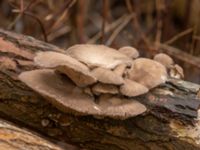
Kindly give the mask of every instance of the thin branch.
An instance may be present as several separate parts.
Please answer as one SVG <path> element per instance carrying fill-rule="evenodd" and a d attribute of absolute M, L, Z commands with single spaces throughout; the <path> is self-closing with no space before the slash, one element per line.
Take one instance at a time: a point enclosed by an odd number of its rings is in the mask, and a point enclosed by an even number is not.
<path fill-rule="evenodd" d="M 21 0 L 20 7 L 20 12 L 19 13 L 14 20 L 7 28 L 9 30 L 11 30 L 13 27 L 17 22 L 23 15 L 23 12 L 27 10 L 34 4 L 38 1 L 36 0 L 32 0 L 24 9 L 24 5 L 23 0 Z M 18 10 L 16 6 L 11 3 L 9 3 L 12 7 Z"/>
<path fill-rule="evenodd" d="M 122 31 L 124 27 L 130 22 L 133 17 L 133 15 L 128 15 L 130 16 L 127 16 L 124 20 L 113 32 L 108 40 L 107 39 L 106 45 L 111 45 L 114 40 L 121 31 L 121 29 Z"/>
<path fill-rule="evenodd" d="M 164 44 L 168 44 L 169 45 L 173 43 L 182 37 L 192 32 L 193 30 L 193 28 L 189 28 L 189 29 L 183 31 L 174 36 L 170 39 L 168 41 L 164 42 Z"/>
<path fill-rule="evenodd" d="M 103 17 L 102 22 L 102 36 L 101 43 L 103 44 L 105 40 L 105 28 L 108 15 L 109 1 L 107 0 L 103 0 L 103 7 L 102 11 L 103 9 L 102 17 L 103 15 L 102 19 Z"/>
<path fill-rule="evenodd" d="M 44 37 L 44 41 L 47 42 L 48 42 L 46 31 L 42 22 L 39 17 L 38 17 L 32 13 L 30 12 L 24 11 L 23 14 L 31 17 L 37 21 L 40 26 Z M 16 10 L 13 12 L 17 13 L 20 13 L 20 10 Z"/>
<path fill-rule="evenodd" d="M 162 30 L 163 22 L 162 17 L 162 13 L 164 9 L 164 5 L 163 0 L 156 0 L 156 5 L 157 19 L 157 27 L 155 41 L 155 49 L 158 49 L 159 47 L 160 41 L 161 43 Z"/>
<path fill-rule="evenodd" d="M 194 54 L 195 47 L 197 43 L 198 42 L 194 39 L 193 38 L 196 34 L 197 36 L 198 25 L 199 27 L 198 20 L 197 18 L 195 21 L 195 24 L 193 28 L 193 32 L 191 45 L 190 52 L 190 54 Z M 199 13 L 200 15 L 200 12 Z"/>
<path fill-rule="evenodd" d="M 198 36 L 194 35 L 193 38 L 195 40 L 196 40 L 200 41 L 200 36 Z"/>
<path fill-rule="evenodd" d="M 184 62 L 192 65 L 200 69 L 200 61 L 199 57 L 194 56 L 185 52 L 183 51 L 185 50 L 181 50 L 168 45 L 164 44 L 161 43 L 159 47 L 159 49 L 163 50 L 166 53 L 178 59 L 183 61 Z"/>
<path fill-rule="evenodd" d="M 107 25 L 105 28 L 105 33 L 107 33 L 111 31 L 123 22 L 123 21 L 127 16 L 128 15 L 124 15 L 122 16 L 112 23 Z M 96 41 L 97 41 L 101 38 L 102 34 L 101 30 L 100 32 L 99 32 L 89 40 L 86 42 L 89 44 L 96 43 Z"/>
<path fill-rule="evenodd" d="M 149 41 L 146 36 L 142 30 L 138 20 L 137 17 L 137 16 L 134 10 L 133 11 L 133 6 L 131 5 L 131 1 L 129 0 L 125 0 L 127 8 L 129 12 L 129 13 L 133 15 L 132 20 L 132 24 L 135 29 L 135 32 L 136 30 L 139 34 L 141 38 L 144 42 L 147 47 L 149 47 L 150 43 L 149 45 Z"/>

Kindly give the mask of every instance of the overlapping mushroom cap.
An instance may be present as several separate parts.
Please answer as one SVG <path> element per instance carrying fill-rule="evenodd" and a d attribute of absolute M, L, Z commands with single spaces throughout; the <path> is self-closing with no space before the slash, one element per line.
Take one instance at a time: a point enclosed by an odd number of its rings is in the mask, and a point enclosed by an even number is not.
<path fill-rule="evenodd" d="M 52 68 L 61 72 L 65 74 L 80 87 L 86 86 L 92 84 L 96 82 L 96 78 L 91 74 L 87 66 L 86 66 L 75 59 L 74 59 L 71 57 L 64 54 L 59 53 L 55 52 L 39 52 L 34 59 L 35 64 L 41 67 L 48 68 Z"/>
<path fill-rule="evenodd" d="M 145 58 L 135 58 L 139 56 L 138 52 L 135 48 L 129 47 L 124 47 L 118 50 L 113 49 L 102 45 L 91 45 L 87 44 L 85 45 L 81 44 L 70 47 L 65 54 L 56 52 L 39 52 L 34 59 L 35 64 L 44 69 L 41 69 L 25 72 L 19 75 L 19 79 L 41 95 L 59 109 L 65 112 L 72 113 L 78 115 L 88 115 L 108 117 L 123 119 L 136 116 L 145 112 L 146 108 L 144 105 L 134 99 L 135 96 L 139 96 L 146 93 L 151 89 L 165 82 L 167 78 L 167 73 L 166 68 L 159 59 L 155 57 L 156 61 Z"/>
<path fill-rule="evenodd" d="M 110 117 L 122 119 L 126 119 L 127 118 L 136 116 L 146 111 L 146 107 L 142 104 L 136 101 L 126 100 L 127 101 L 120 100 L 121 104 L 116 105 L 114 104 L 105 106 L 103 101 L 104 99 L 101 100 L 99 104 L 95 103 L 93 97 L 83 93 L 83 91 L 67 78 L 63 78 L 52 70 L 48 69 L 39 69 L 41 70 L 36 70 L 25 72 L 19 75 L 19 79 L 22 81 L 35 91 L 39 93 L 56 107 L 64 112 L 76 114 L 74 115 L 91 115 L 103 117 Z M 116 111 L 120 108 L 123 111 Z"/>
<path fill-rule="evenodd" d="M 66 50 L 68 51 L 65 53 L 72 57 L 87 65 L 89 68 L 100 67 L 111 69 L 116 67 L 117 65 L 125 63 L 127 64 L 131 64 L 131 59 L 125 55 L 119 52 L 114 49 L 107 47 L 103 45 L 82 44 L 81 44 L 80 44 L 73 46 Z"/>

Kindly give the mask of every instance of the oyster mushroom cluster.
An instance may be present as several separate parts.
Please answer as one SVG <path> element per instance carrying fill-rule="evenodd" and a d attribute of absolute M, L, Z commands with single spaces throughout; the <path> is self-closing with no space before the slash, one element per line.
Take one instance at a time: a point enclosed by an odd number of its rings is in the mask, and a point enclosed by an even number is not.
<path fill-rule="evenodd" d="M 173 60 L 167 54 L 159 54 L 155 56 L 153 60 L 145 58 L 139 58 L 139 53 L 135 48 L 127 46 L 117 50 L 101 45 L 80 44 L 70 47 L 65 53 L 51 52 L 39 52 L 34 59 L 34 63 L 42 69 L 35 70 L 24 72 L 19 75 L 19 79 L 31 88 L 37 92 L 59 109 L 65 112 L 80 115 L 91 115 L 99 117 L 107 117 L 123 119 L 136 116 L 145 112 L 147 108 L 133 97 L 147 93 L 151 89 L 165 82 L 168 77 L 168 69 L 175 68 Z"/>

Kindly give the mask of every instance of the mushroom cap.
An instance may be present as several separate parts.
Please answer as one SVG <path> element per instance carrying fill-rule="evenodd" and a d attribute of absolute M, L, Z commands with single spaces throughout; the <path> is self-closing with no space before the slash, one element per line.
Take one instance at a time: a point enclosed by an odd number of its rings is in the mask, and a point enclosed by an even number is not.
<path fill-rule="evenodd" d="M 90 87 L 85 87 L 83 90 L 83 92 L 91 96 L 93 96 L 93 95 L 92 91 Z"/>
<path fill-rule="evenodd" d="M 129 57 L 133 59 L 137 58 L 138 56 L 139 58 L 139 53 L 137 49 L 133 47 L 129 46 L 123 46 L 125 47 L 121 47 L 118 51 L 122 53 L 123 54 L 124 54 Z"/>
<path fill-rule="evenodd" d="M 184 77 L 184 71 L 182 67 L 180 65 L 176 64 L 173 66 L 171 66 L 169 74 L 171 75 L 169 76 L 175 78 L 179 79 L 183 79 Z"/>
<path fill-rule="evenodd" d="M 124 82 L 124 84 L 120 86 L 120 92 L 124 95 L 130 97 L 132 97 L 144 94 L 148 92 L 148 88 L 141 84 L 129 79 L 125 79 Z"/>
<path fill-rule="evenodd" d="M 123 76 L 123 75 L 125 72 L 127 65 L 125 64 L 121 64 L 117 66 L 116 66 L 113 71 L 117 74 L 121 76 Z"/>
<path fill-rule="evenodd" d="M 106 94 L 107 95 L 104 95 L 100 96 L 99 100 L 99 104 L 102 108 L 104 110 L 104 114 L 111 116 L 114 118 L 126 119 L 127 118 L 134 117 L 143 113 L 147 110 L 145 106 L 139 102 L 133 99 L 121 98 L 123 97 L 115 96 L 110 96 Z"/>
<path fill-rule="evenodd" d="M 96 78 L 92 76 L 92 75 L 89 70 L 89 68 L 75 59 L 71 57 L 61 53 L 53 52 L 39 52 L 34 59 L 35 64 L 41 67 L 50 68 L 54 68 L 54 69 L 59 71 L 62 73 L 66 74 L 77 86 L 82 87 L 92 84 L 96 82 Z"/>
<path fill-rule="evenodd" d="M 92 88 L 92 92 L 97 95 L 109 93 L 110 94 L 117 94 L 118 92 L 118 87 L 117 87 L 113 85 L 106 84 L 100 83 L 95 84 Z"/>
<path fill-rule="evenodd" d="M 19 75 L 19 79 L 23 82 L 28 86 L 41 95 L 47 100 L 60 110 L 66 113 L 72 113 L 76 115 L 92 115 L 102 117 L 109 117 L 113 118 L 126 119 L 130 117 L 133 117 L 142 113 L 146 111 L 146 107 L 138 102 L 136 101 L 124 101 L 117 105 L 116 104 L 112 105 L 105 105 L 106 101 L 102 100 L 101 99 L 100 104 L 95 104 L 94 99 L 90 96 L 84 93 L 82 89 L 76 86 L 75 85 L 72 81 L 67 78 L 64 78 L 58 74 L 56 74 L 53 70 L 47 69 L 40 69 L 38 70 L 24 72 Z"/>
<path fill-rule="evenodd" d="M 135 60 L 134 59 L 132 66 L 130 70 L 128 70 L 128 78 L 137 82 L 145 86 L 150 89 L 155 87 L 159 85 L 160 84 L 165 83 L 165 82 L 167 79 L 167 72 L 165 66 L 157 62 L 150 59 L 144 58 L 139 58 Z"/>
<path fill-rule="evenodd" d="M 39 93 L 41 95 L 56 107 L 60 110 L 64 112 L 76 112 L 74 113 L 85 115 L 95 113 L 93 114 L 98 114 L 98 110 L 94 107 L 98 108 L 98 105 L 94 103 L 94 101 L 92 97 L 84 93 L 83 93 L 82 89 L 78 87 L 72 82 L 67 78 L 63 78 L 58 74 L 56 74 L 53 70 L 47 69 L 39 69 L 41 70 L 37 70 L 24 72 L 19 75 L 19 79 L 35 91 Z"/>
<path fill-rule="evenodd" d="M 156 54 L 153 59 L 158 62 L 162 64 L 166 67 L 169 67 L 174 64 L 174 62 L 172 58 L 168 55 L 163 53 L 158 53 L 160 54 Z"/>
<path fill-rule="evenodd" d="M 88 65 L 88 67 L 93 68 L 98 67 L 102 67 L 111 69 L 120 64 L 125 63 L 130 64 L 131 61 L 130 58 L 114 49 L 107 47 L 103 45 L 84 44 L 83 44 L 80 44 L 73 46 L 68 49 L 67 48 L 66 54 L 67 54 L 83 63 Z"/>
<path fill-rule="evenodd" d="M 119 85 L 123 84 L 124 81 L 122 77 L 114 72 L 114 71 L 104 68 L 100 67 L 96 68 L 91 71 L 92 74 L 99 82 L 107 84 Z"/>

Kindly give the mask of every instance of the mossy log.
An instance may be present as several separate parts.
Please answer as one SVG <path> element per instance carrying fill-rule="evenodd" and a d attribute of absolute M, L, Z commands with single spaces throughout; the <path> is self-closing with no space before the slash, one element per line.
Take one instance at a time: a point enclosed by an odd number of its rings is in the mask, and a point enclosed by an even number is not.
<path fill-rule="evenodd" d="M 165 84 L 151 90 L 148 94 L 141 96 L 135 98 L 144 104 L 148 107 L 148 111 L 142 115 L 124 120 L 120 120 L 108 118 L 96 118 L 92 116 L 77 116 L 68 113 L 64 113 L 50 104 L 43 98 L 18 80 L 17 75 L 24 71 L 31 70 L 36 68 L 33 63 L 32 60 L 36 52 L 41 51 L 65 51 L 57 47 L 37 40 L 31 37 L 20 35 L 6 31 L 0 29 L 0 117 L 1 117 L 24 126 L 55 140 L 65 142 L 69 142 L 84 148 L 94 150 L 144 150 L 148 149 L 155 150 L 162 150 L 166 149 L 173 150 L 179 150 L 184 149 L 191 150 L 200 149 L 200 129 L 198 111 L 200 105 L 200 101 L 196 96 L 200 86 L 192 83 L 179 80 L 170 80 Z"/>

